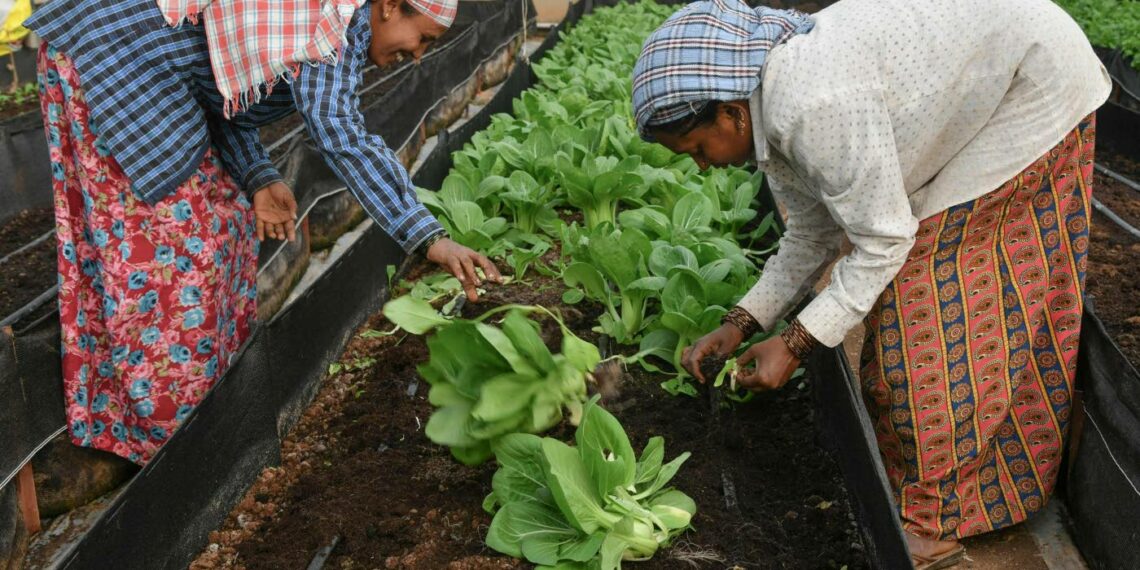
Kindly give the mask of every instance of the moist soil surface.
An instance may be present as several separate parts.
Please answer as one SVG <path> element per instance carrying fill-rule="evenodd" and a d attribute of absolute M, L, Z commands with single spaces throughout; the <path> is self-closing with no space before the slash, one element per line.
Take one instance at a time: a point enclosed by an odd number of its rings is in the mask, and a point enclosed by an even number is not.
<path fill-rule="evenodd" d="M 41 108 L 40 102 L 37 96 L 33 96 L 19 103 L 9 103 L 0 108 L 0 121 L 17 117 L 34 112 L 39 112 Z"/>
<path fill-rule="evenodd" d="M 35 299 L 55 284 L 57 278 L 56 239 L 50 238 L 36 246 L 7 258 L 0 266 L 0 319 L 4 318 Z M 43 235 L 54 227 L 54 211 L 50 208 L 23 211 L 0 227 L 0 258 L 4 258 Z"/>
<path fill-rule="evenodd" d="M 1092 300 L 1094 310 L 1104 323 L 1108 332 L 1132 364 L 1140 369 L 1140 305 L 1137 301 L 1140 297 L 1140 240 L 1121 228 L 1108 218 L 1098 213 L 1094 213 L 1092 222 L 1088 268 L 1086 276 L 1086 289 Z M 1119 216 L 1135 227 L 1140 227 L 1140 193 L 1108 177 L 1097 173 L 1092 194 Z M 1117 162 L 1105 165 L 1119 172 Z"/>
<path fill-rule="evenodd" d="M 5 256 L 29 243 L 54 228 L 54 210 L 50 208 L 24 210 L 0 226 L 0 258 Z"/>
<path fill-rule="evenodd" d="M 529 564 L 498 554 L 483 545 L 483 538 L 492 518 L 480 508 L 495 469 L 493 461 L 476 468 L 464 467 L 424 436 L 423 427 L 433 410 L 426 398 L 429 387 L 415 369 L 429 358 L 423 337 L 400 334 L 379 338 L 354 337 L 340 360 L 345 369 L 324 379 L 316 398 L 282 446 L 283 465 L 264 470 L 191 568 L 305 568 L 320 548 L 337 541 L 325 568 L 488 569 L 531 568 Z M 652 435 L 665 436 L 667 460 L 687 450 L 693 454 L 671 483 L 694 498 L 699 508 L 691 529 L 639 568 L 673 570 L 699 568 L 866 568 L 868 564 L 837 464 L 816 442 L 810 384 L 796 380 L 780 391 L 759 395 L 749 403 L 712 412 L 707 391 L 698 398 L 668 396 L 658 385 L 661 380 L 632 367 L 621 375 L 617 390 L 605 390 L 604 405 L 621 420 L 638 451 Z M 590 330 L 599 311 L 587 305 L 563 306 L 561 283 L 534 276 L 528 282 L 493 287 L 479 303 L 463 305 L 462 314 L 468 318 L 505 303 L 539 304 L 559 310 L 571 328 L 588 341 L 598 340 Z M 560 341 L 557 325 L 547 320 L 542 333 L 553 349 Z M 547 435 L 570 441 L 574 429 L 565 423 Z M 388 331 L 392 326 L 377 314 L 364 328 Z"/>
<path fill-rule="evenodd" d="M 6 317 L 41 295 L 55 284 L 57 277 L 57 257 L 56 240 L 48 239 L 32 248 L 11 257 L 0 266 L 0 319 Z"/>

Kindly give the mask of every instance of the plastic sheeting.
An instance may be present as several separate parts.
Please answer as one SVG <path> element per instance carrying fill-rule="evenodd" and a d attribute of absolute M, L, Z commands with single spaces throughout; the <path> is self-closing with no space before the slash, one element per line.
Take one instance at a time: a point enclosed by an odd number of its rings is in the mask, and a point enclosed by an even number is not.
<path fill-rule="evenodd" d="M 1083 393 L 1083 409 L 1074 407 L 1074 439 L 1071 443 L 1069 473 L 1066 486 L 1066 499 L 1073 522 L 1074 539 L 1090 567 L 1097 569 L 1140 568 L 1140 550 L 1136 546 L 1140 541 L 1140 375 L 1115 345 L 1102 323 L 1087 307 L 1083 320 L 1076 384 Z"/>

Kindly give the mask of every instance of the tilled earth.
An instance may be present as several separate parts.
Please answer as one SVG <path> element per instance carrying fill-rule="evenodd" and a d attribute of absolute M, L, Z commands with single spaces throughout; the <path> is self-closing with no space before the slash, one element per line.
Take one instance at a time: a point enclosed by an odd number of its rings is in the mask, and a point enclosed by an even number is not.
<path fill-rule="evenodd" d="M 480 508 L 495 468 L 492 461 L 478 468 L 463 467 L 425 437 L 422 427 L 433 410 L 425 398 L 429 387 L 418 375 L 415 367 L 429 358 L 423 337 L 399 335 L 376 339 L 354 338 L 341 360 L 350 370 L 327 377 L 317 397 L 283 446 L 283 466 L 265 469 L 191 568 L 304 568 L 321 548 L 337 541 L 325 568 L 487 569 L 530 568 L 529 564 L 500 555 L 484 546 L 483 539 L 491 517 Z M 699 508 L 691 530 L 640 568 L 656 569 L 723 568 L 865 568 L 868 564 L 837 464 L 817 443 L 809 384 L 796 381 L 778 392 L 762 395 L 744 405 L 711 413 L 708 398 L 671 397 L 658 387 L 660 379 L 632 368 L 624 373 L 617 395 L 608 396 L 605 404 L 622 422 L 638 450 L 653 434 L 665 436 L 667 459 L 687 450 L 693 453 L 672 484 L 693 497 Z M 562 284 L 535 277 L 528 283 L 492 288 L 480 303 L 463 307 L 467 317 L 504 303 L 541 304 L 561 311 L 573 331 L 591 341 L 596 308 L 561 305 Z M 553 347 L 559 343 L 557 326 L 548 321 L 543 334 Z M 392 328 L 379 314 L 366 326 L 380 331 Z M 574 430 L 565 424 L 549 435 L 570 440 Z"/>

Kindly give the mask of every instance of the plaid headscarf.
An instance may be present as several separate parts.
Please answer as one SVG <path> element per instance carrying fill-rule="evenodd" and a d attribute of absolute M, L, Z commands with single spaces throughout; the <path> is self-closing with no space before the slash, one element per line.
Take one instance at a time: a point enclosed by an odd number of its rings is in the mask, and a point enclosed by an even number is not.
<path fill-rule="evenodd" d="M 644 139 L 650 139 L 648 128 L 669 123 L 700 112 L 708 102 L 746 99 L 759 86 L 761 70 L 769 50 L 794 35 L 810 31 L 815 24 L 810 16 L 794 10 L 779 10 L 763 7 L 751 8 L 739 0 L 704 0 L 691 3 L 674 14 L 646 40 L 634 69 L 632 99 L 639 132 Z"/>
<path fill-rule="evenodd" d="M 347 28 L 355 12 L 366 0 L 156 0 L 167 23 L 178 26 L 184 19 L 197 23 L 200 15 L 204 23 L 212 68 L 219 91 L 225 100 L 224 112 L 227 117 L 258 102 L 263 95 L 262 85 L 268 93 L 279 79 L 295 73 L 299 65 L 306 63 L 334 62 L 339 56 Z M 405 0 L 414 8 L 445 27 L 451 27 L 459 0 Z"/>

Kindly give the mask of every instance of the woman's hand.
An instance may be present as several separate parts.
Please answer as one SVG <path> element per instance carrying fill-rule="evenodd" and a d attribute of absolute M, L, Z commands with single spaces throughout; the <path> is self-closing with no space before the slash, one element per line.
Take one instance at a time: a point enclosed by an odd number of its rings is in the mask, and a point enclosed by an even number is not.
<path fill-rule="evenodd" d="M 431 245 L 426 254 L 427 259 L 439 265 L 457 278 L 463 287 L 469 301 L 475 301 L 479 298 L 476 289 L 482 282 L 476 273 L 475 268 L 481 267 L 487 279 L 497 283 L 502 283 L 502 278 L 498 270 L 487 257 L 448 238 L 444 238 Z"/>
<path fill-rule="evenodd" d="M 253 197 L 253 206 L 256 222 L 258 239 L 264 241 L 267 236 L 272 239 L 295 241 L 295 228 L 297 204 L 290 187 L 279 181 L 270 184 L 257 191 Z"/>
<path fill-rule="evenodd" d="M 800 364 L 800 360 L 795 357 L 781 337 L 777 335 L 749 347 L 737 361 L 737 384 L 752 391 L 774 390 L 786 384 Z M 754 367 L 748 368 L 749 363 L 754 363 Z"/>
<path fill-rule="evenodd" d="M 732 323 L 725 323 L 712 332 L 700 338 L 691 346 L 685 348 L 682 354 L 682 363 L 686 370 L 702 383 L 707 381 L 701 372 L 701 361 L 706 357 L 712 355 L 720 357 L 725 357 L 735 351 L 744 340 L 743 332 Z"/>

